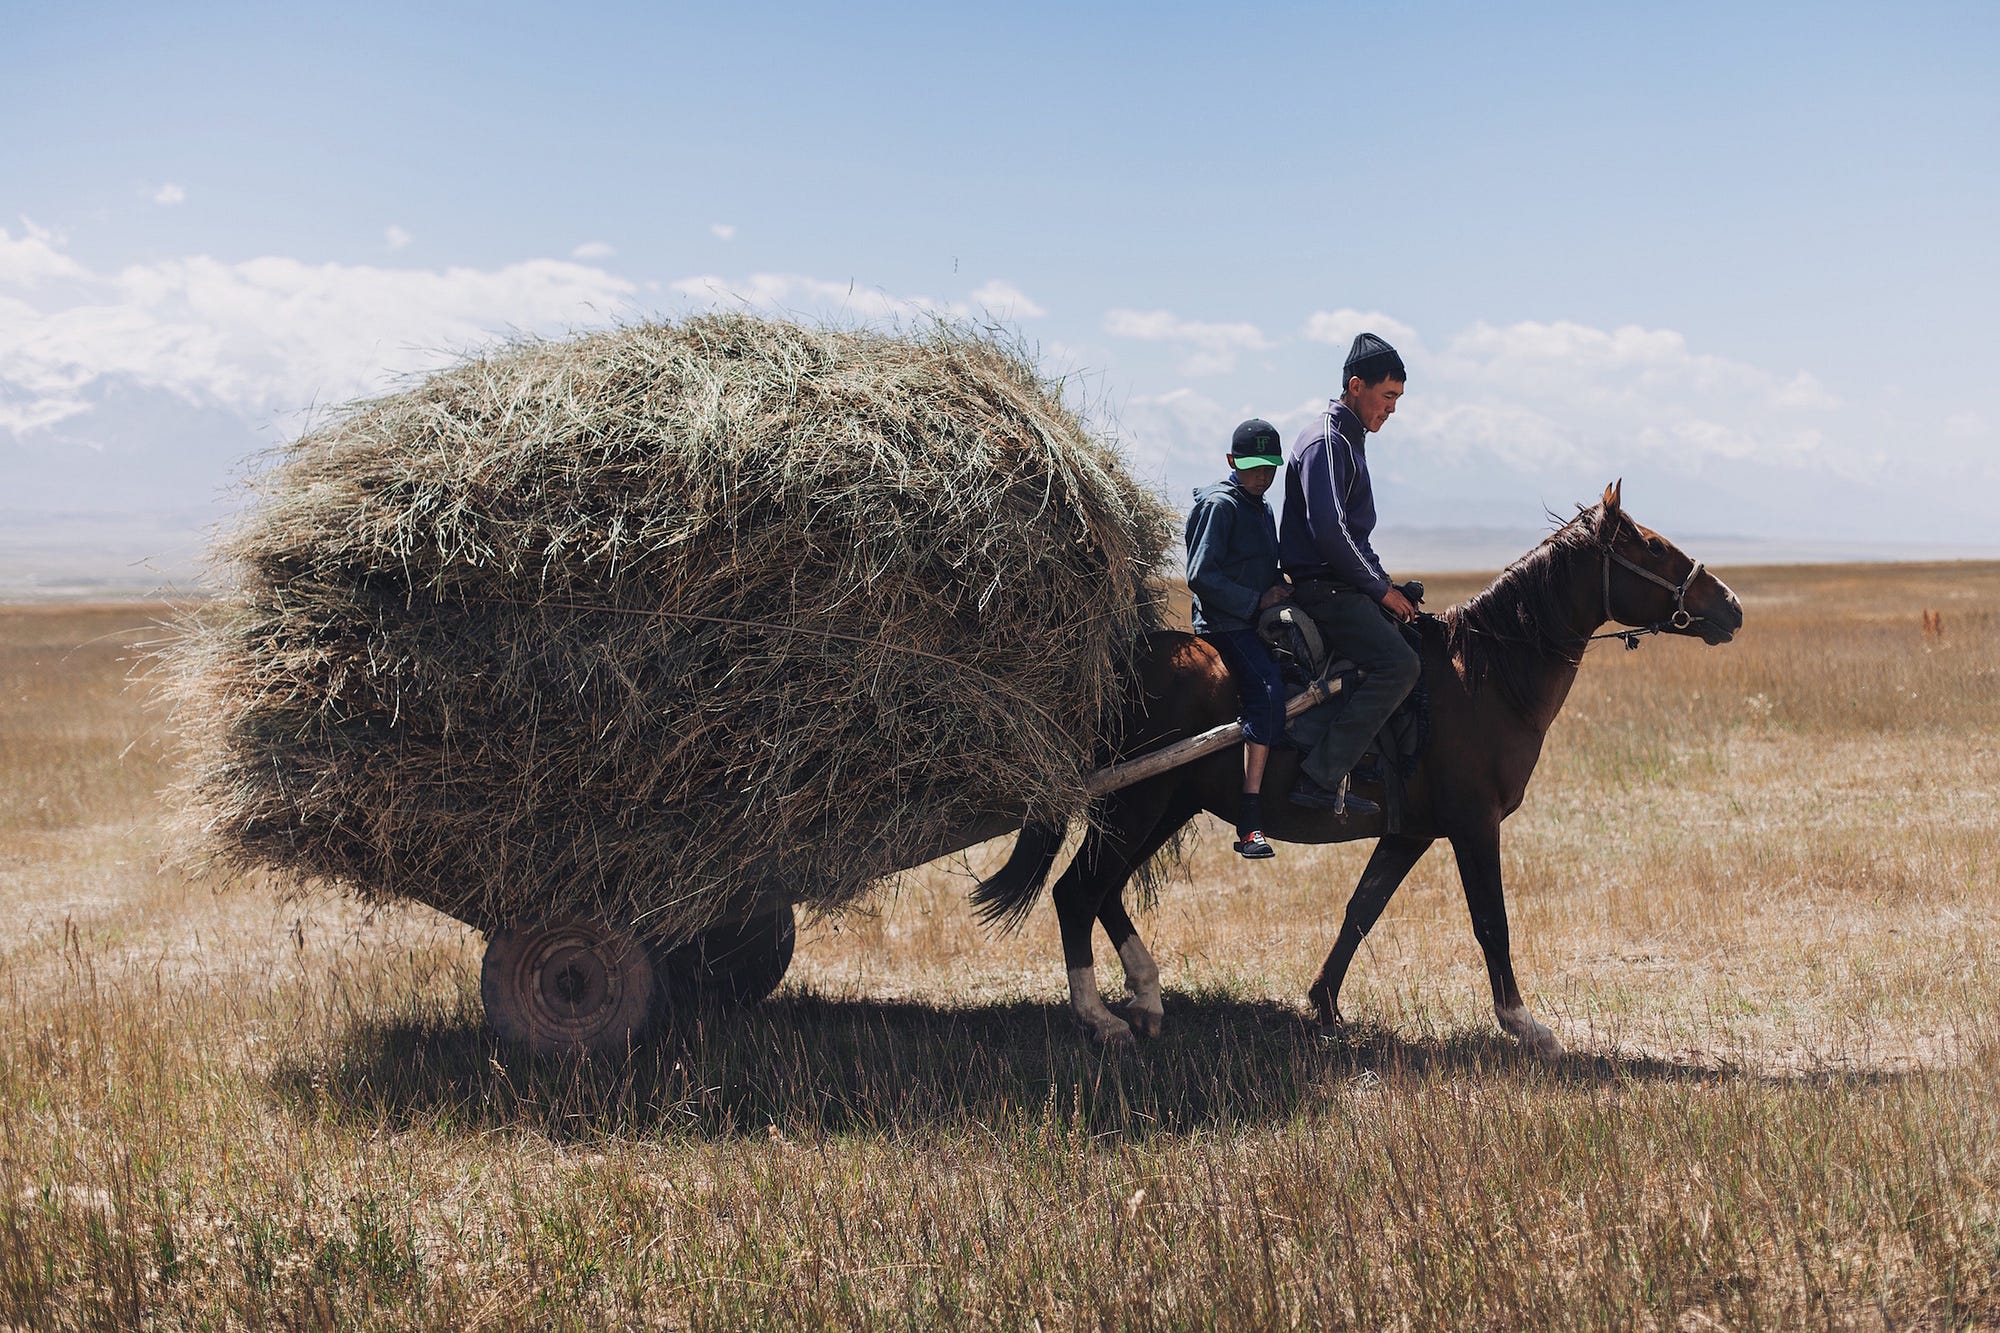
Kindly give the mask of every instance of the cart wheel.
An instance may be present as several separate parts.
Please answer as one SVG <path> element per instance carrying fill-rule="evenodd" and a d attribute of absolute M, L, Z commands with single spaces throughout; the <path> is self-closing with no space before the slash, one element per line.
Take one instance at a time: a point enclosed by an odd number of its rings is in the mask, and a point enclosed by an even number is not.
<path fill-rule="evenodd" d="M 631 936 L 588 919 L 560 919 L 502 929 L 491 934 L 482 964 L 481 991 L 488 1023 L 502 1039 L 541 1053 L 614 1050 L 644 1035 L 651 1017 L 655 988 L 655 967 L 647 949 Z"/>
<path fill-rule="evenodd" d="M 661 980 L 660 999 L 671 1006 L 706 1000 L 727 1005 L 751 1005 L 769 996 L 781 982 L 793 957 L 796 938 L 794 908 L 789 904 L 744 920 L 711 927 L 685 943 L 656 947 L 654 966 Z"/>

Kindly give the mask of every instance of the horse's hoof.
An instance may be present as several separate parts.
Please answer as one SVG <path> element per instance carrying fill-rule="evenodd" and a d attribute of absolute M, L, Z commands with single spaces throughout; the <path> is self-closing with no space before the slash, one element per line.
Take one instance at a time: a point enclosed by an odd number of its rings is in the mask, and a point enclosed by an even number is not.
<path fill-rule="evenodd" d="M 1140 1035 L 1150 1039 L 1158 1038 L 1163 1031 L 1164 1021 L 1163 1011 L 1139 1008 L 1135 1006 L 1127 1008 L 1126 1017 L 1129 1026 Z"/>
<path fill-rule="evenodd" d="M 1543 1027 L 1539 1032 L 1523 1040 L 1523 1046 L 1532 1055 L 1540 1059 L 1549 1060 L 1559 1059 L 1564 1053 L 1564 1046 L 1551 1030 Z"/>
<path fill-rule="evenodd" d="M 1110 1023 L 1094 1025 L 1086 1030 L 1093 1045 L 1104 1051 L 1124 1055 L 1136 1054 L 1138 1042 L 1130 1025 L 1114 1018 Z"/>
<path fill-rule="evenodd" d="M 1516 1038 L 1525 1052 L 1540 1059 L 1557 1059 L 1563 1054 L 1563 1045 L 1550 1028 L 1536 1020 L 1524 1008 L 1515 1010 L 1498 1010 L 1497 1015 L 1503 1030 Z"/>

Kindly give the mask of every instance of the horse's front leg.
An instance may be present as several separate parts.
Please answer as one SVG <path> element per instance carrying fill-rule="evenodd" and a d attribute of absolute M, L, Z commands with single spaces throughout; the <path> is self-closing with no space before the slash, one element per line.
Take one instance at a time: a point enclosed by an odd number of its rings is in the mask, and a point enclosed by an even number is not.
<path fill-rule="evenodd" d="M 1535 1055 L 1549 1057 L 1561 1055 L 1562 1045 L 1551 1029 L 1531 1016 L 1520 995 L 1512 966 L 1509 933 L 1502 881 L 1498 821 L 1491 826 L 1451 837 L 1475 934 L 1487 963 L 1496 1016 L 1501 1027 Z"/>
<path fill-rule="evenodd" d="M 1131 999 L 1126 1011 L 1129 1023 L 1140 1035 L 1157 1038 L 1163 1030 L 1164 1008 L 1158 966 L 1136 931 L 1123 902 L 1123 885 L 1107 893 L 1100 906 L 1098 918 L 1120 958 Z"/>
<path fill-rule="evenodd" d="M 1338 937 L 1308 995 L 1321 1028 L 1331 1031 L 1340 1025 L 1339 995 L 1354 954 L 1407 874 L 1430 846 L 1432 839 L 1395 835 L 1381 837 L 1352 894 Z"/>

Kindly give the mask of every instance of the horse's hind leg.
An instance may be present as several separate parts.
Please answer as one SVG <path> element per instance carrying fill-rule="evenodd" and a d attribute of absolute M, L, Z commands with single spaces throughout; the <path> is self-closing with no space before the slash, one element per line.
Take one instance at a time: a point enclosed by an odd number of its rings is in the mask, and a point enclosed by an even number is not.
<path fill-rule="evenodd" d="M 1354 954 L 1403 880 L 1429 847 L 1432 839 L 1393 835 L 1381 837 L 1350 899 L 1339 935 L 1308 995 L 1321 1027 L 1331 1029 L 1340 1024 L 1339 995 Z"/>
<path fill-rule="evenodd" d="M 1157 1038 L 1163 1030 L 1164 1008 L 1158 966 L 1138 934 L 1124 904 L 1122 884 L 1104 895 L 1097 917 L 1120 958 L 1131 1000 L 1126 1010 L 1128 1023 L 1141 1035 Z M 1136 864 L 1143 865 L 1146 858 L 1140 858 Z"/>
<path fill-rule="evenodd" d="M 1096 1044 L 1123 1049 L 1135 1045 L 1131 1027 L 1107 1008 L 1097 985 L 1091 934 L 1105 890 L 1104 880 L 1122 860 L 1108 844 L 1112 839 L 1097 825 L 1087 831 L 1075 857 L 1054 886 L 1052 895 L 1057 912 L 1064 953 L 1071 1007 L 1076 1020 Z"/>
<path fill-rule="evenodd" d="M 1487 963 L 1496 1017 L 1500 1026 L 1536 1056 L 1551 1057 L 1562 1054 L 1562 1045 L 1551 1029 L 1534 1019 L 1521 999 L 1511 962 L 1511 948 L 1502 880 L 1498 825 L 1451 837 L 1476 937 Z"/>
<path fill-rule="evenodd" d="M 1097 1043 L 1123 1049 L 1134 1045 L 1133 1024 L 1148 1036 L 1158 1035 L 1164 1017 L 1157 969 L 1122 904 L 1122 891 L 1133 870 L 1153 855 L 1193 814 L 1192 808 L 1176 812 L 1157 797 L 1150 800 L 1111 800 L 1085 836 L 1077 854 L 1053 890 L 1063 942 L 1072 1008 L 1079 1023 Z M 1104 1003 L 1096 978 L 1091 931 L 1100 919 L 1119 953 L 1132 994 L 1131 1023 L 1118 1017 Z"/>

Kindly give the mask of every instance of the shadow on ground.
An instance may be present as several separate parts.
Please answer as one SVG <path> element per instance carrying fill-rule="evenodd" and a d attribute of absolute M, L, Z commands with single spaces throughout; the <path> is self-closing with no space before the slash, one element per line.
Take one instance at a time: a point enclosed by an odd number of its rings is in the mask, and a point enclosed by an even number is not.
<path fill-rule="evenodd" d="M 319 1057 L 282 1061 L 273 1074 L 274 1092 L 302 1113 L 447 1129 L 533 1128 L 557 1138 L 673 1134 L 720 1138 L 777 1132 L 798 1136 L 958 1125 L 997 1129 L 1031 1124 L 1132 1136 L 1282 1122 L 1301 1110 L 1369 1087 L 1491 1077 L 1550 1086 L 1715 1081 L 1743 1077 L 1731 1069 L 1652 1058 L 1576 1053 L 1548 1063 L 1524 1055 L 1504 1036 L 1463 1032 L 1412 1037 L 1366 1026 L 1326 1042 L 1289 1006 L 1229 996 L 1168 994 L 1169 1035 L 1124 1058 L 1087 1048 L 1063 1006 L 1024 1002 L 956 1008 L 895 1001 L 833 1000 L 792 993 L 746 1012 L 690 1014 L 645 1045 L 607 1058 L 534 1058 L 499 1045 L 471 1013 L 443 1022 L 364 1025 Z"/>

